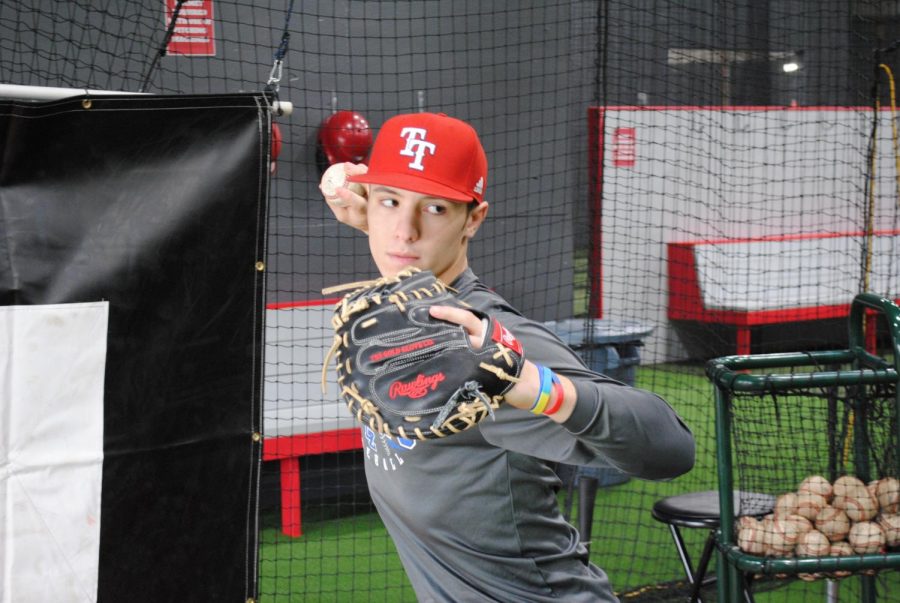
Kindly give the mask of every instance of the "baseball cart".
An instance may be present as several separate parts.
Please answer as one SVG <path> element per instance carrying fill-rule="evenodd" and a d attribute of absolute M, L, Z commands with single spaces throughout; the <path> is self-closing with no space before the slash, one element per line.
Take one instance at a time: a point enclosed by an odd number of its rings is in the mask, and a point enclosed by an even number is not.
<path fill-rule="evenodd" d="M 752 600 L 755 586 L 784 584 L 788 588 L 807 589 L 799 581 L 820 582 L 829 600 L 836 601 L 841 590 L 854 600 L 873 602 L 897 585 L 895 571 L 900 565 L 900 428 L 897 421 L 900 408 L 897 384 L 900 373 L 900 309 L 893 301 L 865 292 L 854 297 L 849 314 L 849 349 L 719 357 L 708 362 L 705 372 L 715 387 L 717 466 L 721 522 L 717 540 L 718 602 Z M 774 513 L 762 518 L 749 517 L 734 506 L 733 491 L 762 492 L 776 497 Z M 866 349 L 866 342 L 883 342 L 882 349 Z M 881 338 L 872 338 L 872 328 Z"/>

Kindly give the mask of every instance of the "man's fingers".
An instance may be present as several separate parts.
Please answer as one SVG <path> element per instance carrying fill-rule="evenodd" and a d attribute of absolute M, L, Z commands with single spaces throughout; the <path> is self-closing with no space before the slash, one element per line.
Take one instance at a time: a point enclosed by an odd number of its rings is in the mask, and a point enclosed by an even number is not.
<path fill-rule="evenodd" d="M 430 309 L 430 315 L 436 319 L 443 320 L 462 326 L 465 330 L 475 348 L 480 348 L 483 342 L 484 336 L 484 327 L 481 319 L 471 312 L 464 309 L 447 306 L 432 306 Z"/>
<path fill-rule="evenodd" d="M 344 166 L 346 175 L 352 175 L 350 176 L 364 174 L 368 172 L 368 168 L 366 164 L 361 164 L 345 163 Z"/>
<path fill-rule="evenodd" d="M 467 328 L 468 329 L 473 327 L 479 330 L 480 326 L 480 320 L 471 312 L 464 309 L 447 306 L 436 305 L 430 307 L 429 311 L 432 317 L 454 323 Z"/>
<path fill-rule="evenodd" d="M 355 183 L 347 183 L 347 185 L 336 188 L 335 194 L 338 199 L 343 202 L 343 206 L 355 206 L 357 209 L 364 210 L 366 206 L 366 199 L 358 191 L 362 191 L 364 194 L 365 190 L 361 186 Z M 355 187 L 361 187 L 358 189 Z"/>

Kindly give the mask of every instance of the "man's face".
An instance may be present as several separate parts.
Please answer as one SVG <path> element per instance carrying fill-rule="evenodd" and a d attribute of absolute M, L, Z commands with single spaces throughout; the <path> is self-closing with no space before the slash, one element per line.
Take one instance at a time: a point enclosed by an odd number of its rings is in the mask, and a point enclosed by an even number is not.
<path fill-rule="evenodd" d="M 487 213 L 487 204 L 483 203 L 469 213 L 466 204 L 381 185 L 371 185 L 368 196 L 367 213 L 370 252 L 382 276 L 392 276 L 409 266 L 431 271 L 443 281 L 449 283 L 467 268 L 467 242 L 474 235 Z"/>

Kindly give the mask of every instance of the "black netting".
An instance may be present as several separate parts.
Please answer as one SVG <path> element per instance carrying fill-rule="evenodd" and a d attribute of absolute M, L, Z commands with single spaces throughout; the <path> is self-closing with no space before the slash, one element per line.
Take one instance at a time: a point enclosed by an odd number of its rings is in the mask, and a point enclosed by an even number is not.
<path fill-rule="evenodd" d="M 489 0 L 362 1 L 218 0 L 187 2 L 28 0 L 0 2 L 0 85 L 0 97 L 39 95 L 20 86 L 182 94 L 270 90 L 294 112 L 273 117 L 284 142 L 271 179 L 268 255 L 265 434 L 259 563 L 261 600 L 414 600 L 413 593 L 367 496 L 358 431 L 344 408 L 319 390 L 320 367 L 331 338 L 323 287 L 373 276 L 365 236 L 335 222 L 317 190 L 323 155 L 317 143 L 321 124 L 337 110 L 358 111 L 375 131 L 395 113 L 428 110 L 464 118 L 478 128 L 489 157 L 490 216 L 470 249 L 470 264 L 479 275 L 525 314 L 542 322 L 588 317 L 574 333 L 578 349 L 595 368 L 659 393 L 677 409 L 696 434 L 698 455 L 694 471 L 669 483 L 611 479 L 598 490 L 592 529 L 591 559 L 606 569 L 622 597 L 663 600 L 684 586 L 684 574 L 665 526 L 650 517 L 650 508 L 659 497 L 716 487 L 713 389 L 703 373 L 703 361 L 722 354 L 829 349 L 845 345 L 847 303 L 863 288 L 898 298 L 898 149 L 892 93 L 900 15 L 895 2 L 874 0 L 501 1 Z M 807 471 L 828 472 L 846 422 L 846 391 L 833 398 L 813 393 L 752 400 L 766 408 L 738 425 L 742 455 L 769 473 L 744 477 L 747 488 L 789 488 Z M 164 45 L 172 9 L 179 5 L 184 18 L 169 41 L 193 40 L 196 46 L 169 52 Z M 687 529 L 688 546 L 699 554 L 706 531 Z M 889 436 L 872 426 L 873 447 Z M 822 445 L 821 433 L 834 434 L 831 445 Z M 892 459 L 872 460 L 874 472 Z"/>

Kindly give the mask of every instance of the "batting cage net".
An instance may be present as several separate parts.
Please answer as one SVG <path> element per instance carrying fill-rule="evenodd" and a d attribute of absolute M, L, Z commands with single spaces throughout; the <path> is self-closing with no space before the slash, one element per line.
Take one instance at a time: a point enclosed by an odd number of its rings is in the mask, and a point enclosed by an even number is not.
<path fill-rule="evenodd" d="M 695 0 L 690 2 L 588 1 L 159 0 L 147 1 L 28 0 L 0 3 L 0 97 L 35 103 L 57 87 L 74 96 L 114 92 L 181 96 L 263 91 L 274 104 L 266 259 L 265 354 L 258 594 L 261 601 L 414 601 L 413 591 L 368 495 L 363 459 L 375 453 L 339 399 L 331 371 L 322 394 L 322 364 L 332 340 L 330 287 L 376 276 L 365 235 L 336 222 L 318 191 L 319 176 L 331 160 L 362 161 L 380 124 L 396 113 L 427 111 L 457 116 L 475 125 L 487 152 L 489 217 L 469 249 L 473 271 L 526 316 L 548 324 L 596 370 L 661 395 L 678 411 L 697 438 L 697 462 L 692 472 L 669 482 L 645 482 L 619 473 L 560 466 L 560 506 L 589 542 L 591 559 L 605 570 L 622 600 L 682 600 L 691 585 L 668 528 L 650 513 L 661 498 L 717 489 L 714 388 L 704 373 L 705 362 L 717 356 L 838 349 L 846 345 L 848 312 L 853 295 L 865 291 L 900 299 L 900 166 L 894 81 L 900 40 L 900 7 L 888 0 Z M 745 485 L 773 496 L 792 489 L 808 471 L 837 476 L 828 462 L 840 450 L 806 444 L 806 437 L 826 428 L 831 395 L 798 390 L 798 403 L 770 396 L 749 399 L 739 426 L 743 458 L 763 466 L 766 480 Z M 757 601 L 815 600 L 824 596 L 827 580 L 761 580 Z M 878 600 L 900 600 L 896 571 L 878 572 Z M 710 530 L 681 529 L 694 565 Z M 886 458 L 881 477 L 899 477 L 896 457 Z M 386 472 L 398 461 L 389 454 L 373 459 Z M 403 493 L 429 504 L 429 491 Z"/>

